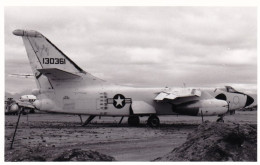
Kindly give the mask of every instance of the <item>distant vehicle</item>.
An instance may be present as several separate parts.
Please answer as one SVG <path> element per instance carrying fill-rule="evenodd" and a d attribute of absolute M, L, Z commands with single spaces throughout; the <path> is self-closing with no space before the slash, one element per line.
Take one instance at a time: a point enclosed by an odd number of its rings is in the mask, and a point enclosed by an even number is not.
<path fill-rule="evenodd" d="M 110 83 L 100 79 L 83 70 L 45 37 L 37 31 L 15 30 L 13 34 L 22 37 L 36 82 L 38 89 L 33 90 L 33 94 L 37 96 L 37 100 L 33 104 L 37 109 L 42 111 L 63 113 L 83 115 L 90 115 L 83 125 L 87 125 L 91 120 L 97 116 L 121 116 L 120 124 L 124 116 L 128 116 L 128 124 L 132 126 L 137 126 L 140 121 L 139 117 L 145 116 L 149 116 L 147 124 L 152 127 L 156 127 L 160 125 L 159 115 L 171 115 L 175 114 L 195 116 L 219 116 L 218 121 L 223 121 L 224 115 L 233 111 L 249 105 L 253 103 L 254 99 L 248 95 L 240 92 L 229 86 L 222 88 L 205 89 L 185 88 L 141 88 L 121 86 Z"/>

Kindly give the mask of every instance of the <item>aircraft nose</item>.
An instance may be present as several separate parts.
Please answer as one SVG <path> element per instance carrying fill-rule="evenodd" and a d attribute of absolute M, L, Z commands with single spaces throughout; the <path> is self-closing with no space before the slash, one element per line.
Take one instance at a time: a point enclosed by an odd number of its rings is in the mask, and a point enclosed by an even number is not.
<path fill-rule="evenodd" d="M 247 100 L 245 106 L 245 107 L 251 105 L 254 101 L 254 100 L 251 96 L 247 95 Z"/>

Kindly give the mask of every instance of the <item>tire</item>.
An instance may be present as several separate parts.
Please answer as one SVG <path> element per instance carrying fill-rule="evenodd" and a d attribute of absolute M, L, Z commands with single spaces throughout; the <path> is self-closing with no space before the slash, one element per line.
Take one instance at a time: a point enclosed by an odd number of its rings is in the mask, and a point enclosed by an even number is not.
<path fill-rule="evenodd" d="M 158 117 L 155 115 L 151 115 L 148 119 L 147 124 L 148 126 L 153 127 L 158 127 L 160 125 L 160 121 Z"/>
<path fill-rule="evenodd" d="M 34 109 L 30 109 L 29 113 L 35 113 L 35 110 Z"/>
<path fill-rule="evenodd" d="M 216 120 L 218 121 L 216 122 L 220 122 L 224 123 L 224 120 L 221 118 L 220 118 Z"/>
<path fill-rule="evenodd" d="M 128 125 L 131 126 L 138 126 L 140 124 L 140 120 L 138 116 L 129 116 L 128 119 Z"/>

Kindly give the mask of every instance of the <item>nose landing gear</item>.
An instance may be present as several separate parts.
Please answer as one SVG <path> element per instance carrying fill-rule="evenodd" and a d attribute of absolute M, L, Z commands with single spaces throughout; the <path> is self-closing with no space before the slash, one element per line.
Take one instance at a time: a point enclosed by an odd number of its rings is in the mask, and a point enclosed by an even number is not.
<path fill-rule="evenodd" d="M 218 117 L 217 122 L 221 122 L 224 123 L 224 118 L 223 120 L 224 116 L 225 115 L 219 115 L 219 119 Z"/>

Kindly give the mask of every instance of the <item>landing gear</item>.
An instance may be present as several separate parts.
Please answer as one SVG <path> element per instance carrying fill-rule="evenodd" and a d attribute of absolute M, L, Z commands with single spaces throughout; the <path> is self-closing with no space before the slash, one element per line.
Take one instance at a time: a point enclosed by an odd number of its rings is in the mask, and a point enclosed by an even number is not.
<path fill-rule="evenodd" d="M 27 111 L 26 113 L 24 109 L 22 112 L 22 115 L 26 115 L 27 113 Z"/>
<path fill-rule="evenodd" d="M 35 113 L 35 110 L 34 109 L 30 109 L 29 112 L 30 113 Z"/>
<path fill-rule="evenodd" d="M 122 121 L 124 118 L 124 116 L 122 116 L 118 124 L 116 125 L 120 125 Z"/>
<path fill-rule="evenodd" d="M 231 110 L 229 111 L 230 115 L 234 115 L 235 114 L 235 110 Z"/>
<path fill-rule="evenodd" d="M 224 115 L 219 115 L 219 119 L 218 117 L 217 122 L 221 122 L 224 123 L 224 118 L 223 120 Z"/>
<path fill-rule="evenodd" d="M 86 126 L 87 125 L 97 116 L 93 115 L 90 115 L 86 121 L 85 121 L 83 125 L 82 123 L 82 126 Z"/>
<path fill-rule="evenodd" d="M 140 124 L 140 120 L 138 116 L 129 116 L 128 119 L 128 125 L 131 126 L 138 126 Z"/>
<path fill-rule="evenodd" d="M 158 127 L 160 125 L 160 121 L 158 117 L 156 115 L 152 115 L 148 118 L 147 125 L 149 125 L 151 127 Z"/>
<path fill-rule="evenodd" d="M 80 119 L 81 123 L 82 126 L 83 124 L 83 123 L 81 115 L 78 115 Z"/>

